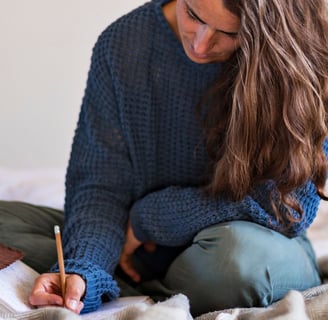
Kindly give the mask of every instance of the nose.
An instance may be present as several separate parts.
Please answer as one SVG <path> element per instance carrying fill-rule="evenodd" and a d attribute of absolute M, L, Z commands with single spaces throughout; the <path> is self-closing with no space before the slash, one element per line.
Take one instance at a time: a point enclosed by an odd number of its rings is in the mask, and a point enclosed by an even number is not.
<path fill-rule="evenodd" d="M 204 24 L 199 26 L 198 27 L 196 31 L 193 43 L 193 50 L 198 54 L 204 54 L 210 50 L 213 46 L 213 38 L 215 31 L 208 27 L 208 26 Z"/>

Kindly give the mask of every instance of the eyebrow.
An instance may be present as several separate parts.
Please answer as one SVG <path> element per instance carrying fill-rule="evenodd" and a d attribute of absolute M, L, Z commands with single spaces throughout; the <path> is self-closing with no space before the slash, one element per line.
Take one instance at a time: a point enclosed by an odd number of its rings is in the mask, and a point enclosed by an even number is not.
<path fill-rule="evenodd" d="M 186 0 L 185 3 L 185 4 L 187 8 L 198 21 L 203 24 L 208 24 L 198 16 L 188 4 Z M 230 32 L 219 29 L 214 29 L 217 31 L 221 33 L 223 33 L 230 36 L 237 36 L 238 34 L 238 32 Z"/>

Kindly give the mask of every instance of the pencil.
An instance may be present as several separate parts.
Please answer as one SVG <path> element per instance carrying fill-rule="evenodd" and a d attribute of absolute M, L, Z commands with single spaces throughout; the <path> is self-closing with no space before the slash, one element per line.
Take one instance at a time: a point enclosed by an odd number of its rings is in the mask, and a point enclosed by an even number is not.
<path fill-rule="evenodd" d="M 60 278 L 62 295 L 63 299 L 65 297 L 65 293 L 66 279 L 65 272 L 63 255 L 62 244 L 61 239 L 60 228 L 57 224 L 56 226 L 55 224 L 54 229 L 56 244 L 57 252 L 58 262 L 60 273 Z"/>

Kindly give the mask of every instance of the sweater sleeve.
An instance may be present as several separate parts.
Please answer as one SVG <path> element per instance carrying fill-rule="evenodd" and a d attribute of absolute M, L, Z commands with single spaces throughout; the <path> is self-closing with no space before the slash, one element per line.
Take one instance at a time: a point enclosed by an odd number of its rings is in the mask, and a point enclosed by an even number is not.
<path fill-rule="evenodd" d="M 121 126 L 121 120 L 116 101 L 115 86 L 110 67 L 110 55 L 108 33 L 99 38 L 93 52 L 91 65 L 78 123 L 74 137 L 70 159 L 66 177 L 65 224 L 63 231 L 63 247 L 66 272 L 80 274 L 86 281 L 86 293 L 84 299 L 84 306 L 83 313 L 97 309 L 102 301 L 102 297 L 107 296 L 110 300 L 118 296 L 119 292 L 118 286 L 112 277 L 114 270 L 118 263 L 121 250 L 125 236 L 125 230 L 131 199 L 132 170 L 129 156 Z M 58 270 L 57 266 L 53 266 L 53 271 Z"/>
<path fill-rule="evenodd" d="M 276 221 L 270 199 L 270 194 L 273 186 L 273 182 L 269 181 L 268 182 L 256 188 L 252 193 L 248 195 L 242 200 L 237 202 L 229 200 L 228 197 L 220 196 L 215 199 L 211 198 L 205 196 L 200 188 L 172 186 L 156 192 L 150 193 L 135 203 L 130 212 L 131 223 L 136 237 L 141 241 L 146 241 L 151 240 L 161 245 L 175 246 L 188 244 L 199 231 L 211 225 L 224 222 L 236 220 L 242 220 L 254 222 L 282 233 L 290 237 L 296 236 L 304 233 L 313 221 L 316 215 L 320 199 L 317 193 L 314 185 L 311 181 L 295 190 L 294 194 L 297 200 L 303 209 L 304 215 L 302 220 L 289 226 L 286 230 Z M 326 139 L 324 149 L 326 156 L 328 152 L 328 144 Z M 286 211 L 287 209 L 281 205 L 280 210 Z M 297 215 L 293 210 L 292 214 Z"/>

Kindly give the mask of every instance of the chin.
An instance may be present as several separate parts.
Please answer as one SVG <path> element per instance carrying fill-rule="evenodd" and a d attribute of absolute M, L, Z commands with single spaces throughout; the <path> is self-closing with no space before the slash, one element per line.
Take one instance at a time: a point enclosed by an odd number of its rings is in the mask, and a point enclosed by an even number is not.
<path fill-rule="evenodd" d="M 198 64 L 217 63 L 223 62 L 227 61 L 230 57 L 231 55 L 230 53 L 214 54 L 203 54 L 199 55 L 192 50 L 193 49 L 188 46 L 184 46 L 184 49 L 186 54 L 190 60 Z"/>
<path fill-rule="evenodd" d="M 200 64 L 217 63 L 219 63 L 227 61 L 230 57 L 232 55 L 224 55 L 216 57 L 199 57 L 186 53 L 189 59 L 195 63 Z"/>

